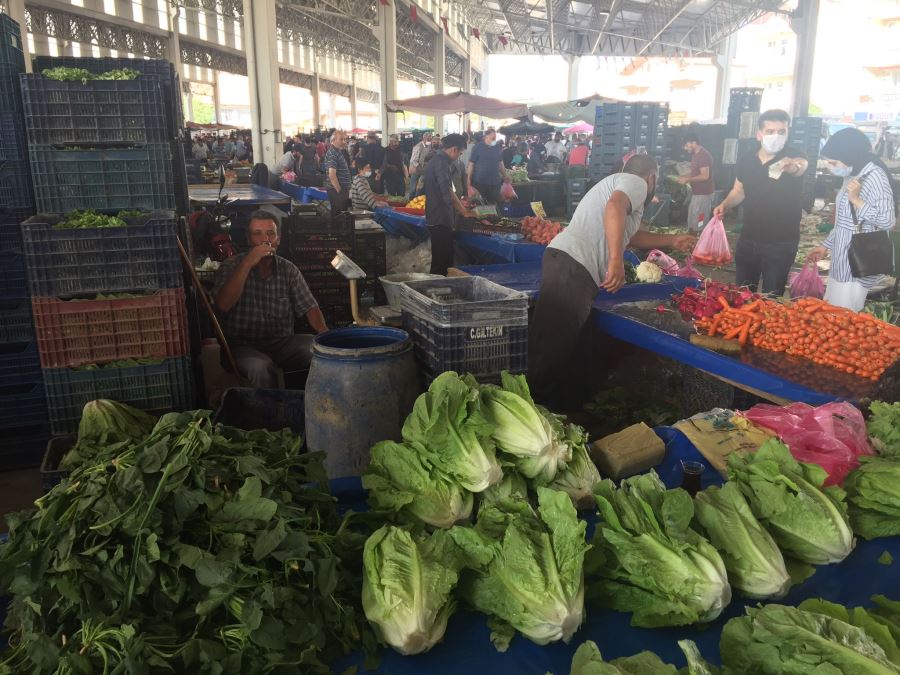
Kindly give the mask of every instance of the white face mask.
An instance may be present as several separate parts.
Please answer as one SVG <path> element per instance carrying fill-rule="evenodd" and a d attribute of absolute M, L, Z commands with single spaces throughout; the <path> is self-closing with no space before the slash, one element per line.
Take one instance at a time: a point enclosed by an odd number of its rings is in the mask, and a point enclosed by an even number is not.
<path fill-rule="evenodd" d="M 852 172 L 852 168 L 848 166 L 844 165 L 836 166 L 833 165 L 828 167 L 832 174 L 839 177 L 846 178 L 850 176 Z"/>
<path fill-rule="evenodd" d="M 764 150 L 770 154 L 776 154 L 782 150 L 785 147 L 788 135 L 772 134 L 763 136 L 761 143 Z"/>
<path fill-rule="evenodd" d="M 370 177 L 372 174 L 372 172 L 370 171 L 364 171 L 359 174 L 366 178 Z"/>

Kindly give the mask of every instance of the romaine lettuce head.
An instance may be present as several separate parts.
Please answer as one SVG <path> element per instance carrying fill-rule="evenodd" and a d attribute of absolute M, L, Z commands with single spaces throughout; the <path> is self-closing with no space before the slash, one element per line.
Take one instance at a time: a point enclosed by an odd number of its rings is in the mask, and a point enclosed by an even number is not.
<path fill-rule="evenodd" d="M 466 553 L 472 574 L 464 576 L 460 586 L 462 596 L 476 609 L 490 616 L 495 646 L 504 651 L 516 630 L 541 646 L 557 640 L 569 641 L 580 626 L 584 617 L 584 591 L 583 558 L 589 547 L 585 541 L 586 522 L 579 520 L 567 494 L 539 486 L 537 512 L 526 502 L 505 501 L 482 509 L 475 528 L 453 528 L 449 534 Z"/>
<path fill-rule="evenodd" d="M 900 402 L 887 403 L 887 402 L 874 401 L 869 405 L 870 416 L 867 422 L 867 430 L 873 445 L 881 456 L 888 457 L 900 458 Z"/>
<path fill-rule="evenodd" d="M 594 488 L 602 479 L 597 468 L 589 454 L 586 443 L 587 437 L 583 430 L 575 425 L 568 425 L 566 432 L 567 441 L 572 449 L 572 458 L 564 470 L 558 473 L 556 477 L 550 485 L 551 488 L 563 491 L 569 495 L 577 509 L 583 510 L 593 508 L 595 501 L 593 495 Z"/>
<path fill-rule="evenodd" d="M 817 675 L 826 673 L 862 675 L 895 675 L 900 672 L 900 665 L 891 662 L 880 645 L 862 629 L 829 615 L 776 604 L 770 604 L 757 608 L 747 608 L 747 615 L 732 619 L 724 626 L 720 642 L 720 649 L 726 674 L 783 675 L 789 673 Z"/>
<path fill-rule="evenodd" d="M 470 517 L 473 505 L 473 495 L 435 469 L 427 460 L 428 452 L 416 444 L 407 444 L 385 441 L 375 445 L 371 452 L 371 461 L 362 478 L 362 483 L 369 493 L 369 502 L 373 509 L 394 512 L 439 528 L 448 528 Z"/>
<path fill-rule="evenodd" d="M 525 477 L 536 480 L 540 484 L 550 483 L 571 458 L 571 449 L 564 437 L 555 432 L 550 418 L 539 410 L 532 399 L 524 376 L 505 373 L 502 374 L 502 387 L 487 385 L 481 388 L 485 416 L 492 426 L 492 437 L 500 451 L 510 456 L 518 469 Z"/>
<path fill-rule="evenodd" d="M 710 487 L 697 494 L 694 500 L 695 518 L 701 529 L 723 558 L 731 585 L 751 598 L 775 598 L 783 596 L 791 585 L 791 578 L 785 566 L 784 558 L 774 540 L 756 519 L 739 488 L 733 483 L 727 483 L 721 487 Z"/>
<path fill-rule="evenodd" d="M 589 640 L 579 646 L 574 655 L 569 675 L 677 675 L 678 671 L 674 666 L 664 663 L 658 656 L 651 652 L 644 651 L 632 656 L 618 658 L 608 662 L 604 660 L 596 644 Z"/>
<path fill-rule="evenodd" d="M 733 453 L 728 460 L 728 472 L 730 480 L 735 481 L 745 496 L 754 514 L 767 529 L 783 552 L 801 561 L 813 564 L 825 564 L 842 561 L 854 549 L 855 541 L 849 522 L 844 491 L 835 486 L 823 488 L 827 474 L 821 467 L 796 461 L 784 444 L 771 438 L 755 453 Z"/>
<path fill-rule="evenodd" d="M 428 538 L 417 538 L 397 526 L 383 526 L 369 537 L 365 544 L 363 556 L 364 573 L 362 591 L 362 604 L 367 618 L 374 626 L 381 640 L 402 654 L 407 655 L 425 652 L 442 639 L 450 616 L 457 605 L 452 596 L 463 557 L 446 530 L 437 530 Z"/>
<path fill-rule="evenodd" d="M 594 491 L 601 517 L 594 534 L 594 550 L 589 554 L 586 569 L 589 585 L 589 598 L 609 608 L 633 613 L 632 625 L 648 627 L 683 625 L 714 620 L 731 600 L 731 590 L 722 558 L 711 544 L 689 527 L 694 513 L 692 499 L 683 489 L 667 490 L 656 474 L 652 471 L 622 481 L 618 490 L 611 480 L 603 480 Z"/>
<path fill-rule="evenodd" d="M 528 485 L 524 477 L 514 470 L 506 470 L 504 474 L 502 481 L 499 483 L 490 487 L 479 495 L 480 499 L 479 511 L 493 505 L 509 500 L 516 502 L 526 502 L 529 500 Z"/>
<path fill-rule="evenodd" d="M 900 458 L 860 457 L 860 466 L 848 475 L 844 485 L 847 492 L 850 520 L 854 532 L 865 539 L 900 535 Z"/>
<path fill-rule="evenodd" d="M 482 407 L 479 389 L 472 387 L 454 372 L 445 372 L 437 377 L 426 392 L 418 397 L 411 413 L 404 423 L 402 434 L 405 441 L 418 444 L 428 451 L 430 460 L 439 470 L 471 492 L 480 492 L 501 481 L 503 473 L 495 455 L 491 434 L 492 428 L 481 412 Z"/>

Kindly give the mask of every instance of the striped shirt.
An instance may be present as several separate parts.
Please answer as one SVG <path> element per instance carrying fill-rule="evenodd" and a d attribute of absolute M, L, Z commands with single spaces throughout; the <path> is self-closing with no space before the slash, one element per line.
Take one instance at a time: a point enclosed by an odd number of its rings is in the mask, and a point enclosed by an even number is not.
<path fill-rule="evenodd" d="M 871 162 L 863 168 L 858 177 L 862 182 L 860 198 L 864 203 L 863 207 L 857 210 L 857 216 L 862 232 L 870 232 L 878 230 L 888 230 L 894 227 L 896 221 L 894 199 L 890 180 L 882 168 Z M 839 282 L 848 282 L 854 279 L 851 274 L 848 253 L 852 237 L 856 231 L 847 191 L 847 186 L 851 178 L 846 178 L 836 200 L 835 226 L 822 244 L 831 251 L 831 267 L 829 276 Z M 881 276 L 870 276 L 855 280 L 870 289 L 881 280 Z"/>
<path fill-rule="evenodd" d="M 352 203 L 353 209 L 363 209 L 374 210 L 376 206 L 376 198 L 372 191 L 367 178 L 360 174 L 356 174 L 353 178 L 350 191 L 350 196 Z"/>
<path fill-rule="evenodd" d="M 324 159 L 324 166 L 326 173 L 333 168 L 336 170 L 337 178 L 342 190 L 349 190 L 351 186 L 351 178 L 347 162 L 342 152 L 333 146 L 331 146 L 326 153 Z M 330 187 L 330 181 L 326 185 Z"/>

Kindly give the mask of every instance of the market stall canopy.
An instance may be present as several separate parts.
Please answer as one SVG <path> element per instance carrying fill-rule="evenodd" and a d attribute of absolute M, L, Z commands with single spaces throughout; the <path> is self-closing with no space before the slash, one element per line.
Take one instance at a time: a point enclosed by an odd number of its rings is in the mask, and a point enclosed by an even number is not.
<path fill-rule="evenodd" d="M 440 115 L 474 113 L 488 118 L 497 119 L 519 118 L 528 116 L 528 109 L 526 105 L 498 100 L 458 91 L 450 94 L 442 94 L 390 101 L 386 105 L 388 112 L 407 112 L 425 115 Z"/>
<path fill-rule="evenodd" d="M 531 106 L 530 111 L 534 114 L 551 123 L 571 123 L 579 121 L 594 124 L 597 108 L 604 103 L 617 102 L 617 100 L 595 94 L 590 97 L 568 101 Z"/>
<path fill-rule="evenodd" d="M 556 128 L 548 124 L 525 119 L 503 127 L 499 127 L 498 131 L 506 136 L 511 135 L 527 135 L 552 133 L 556 131 Z"/>
<path fill-rule="evenodd" d="M 221 130 L 238 130 L 240 127 L 233 125 L 213 123 L 206 124 L 202 124 L 190 121 L 185 122 L 185 128 L 192 130 L 206 130 L 210 131 Z"/>
<path fill-rule="evenodd" d="M 582 134 L 586 134 L 593 133 L 593 127 L 591 124 L 584 122 L 580 122 L 562 131 L 563 135 Z"/>

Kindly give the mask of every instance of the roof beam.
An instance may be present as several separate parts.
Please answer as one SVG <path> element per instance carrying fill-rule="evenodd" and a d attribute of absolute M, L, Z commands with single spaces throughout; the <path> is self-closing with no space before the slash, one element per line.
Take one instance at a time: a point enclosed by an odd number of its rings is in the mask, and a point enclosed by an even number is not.
<path fill-rule="evenodd" d="M 662 35 L 677 19 L 688 7 L 692 2 L 694 0 L 684 0 L 681 4 L 664 24 L 643 48 L 638 52 L 637 56 L 642 56 Z"/>
<path fill-rule="evenodd" d="M 553 14 L 553 8 L 552 6 L 553 0 L 545 0 L 545 4 L 549 27 L 550 46 L 552 50 L 556 43 L 555 38 Z"/>
<path fill-rule="evenodd" d="M 610 27 L 615 18 L 620 12 L 623 0 L 612 0 L 609 11 L 593 46 L 591 50 L 591 55 L 596 54 L 604 34 Z"/>

